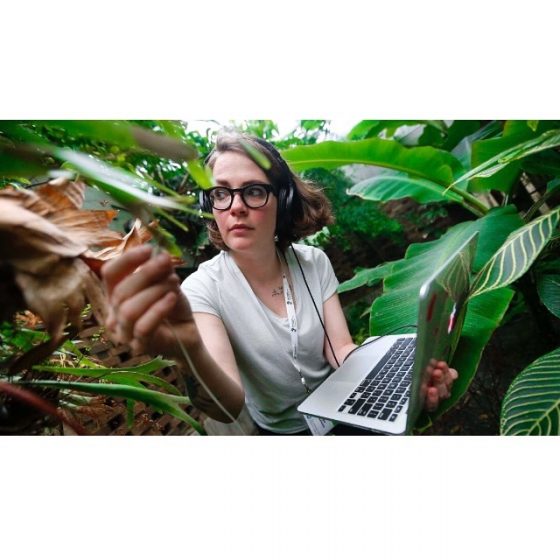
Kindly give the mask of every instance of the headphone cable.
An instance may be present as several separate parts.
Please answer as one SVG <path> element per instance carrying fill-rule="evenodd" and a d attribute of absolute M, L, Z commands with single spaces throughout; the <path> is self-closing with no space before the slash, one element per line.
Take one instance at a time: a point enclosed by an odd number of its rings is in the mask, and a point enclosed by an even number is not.
<path fill-rule="evenodd" d="M 295 257 L 301 273 L 308 292 L 311 298 L 314 307 L 322 327 L 334 359 L 338 367 L 340 367 L 340 364 L 335 354 L 333 346 L 329 337 L 325 326 L 318 309 L 307 281 L 300 262 L 296 252 L 292 244 L 290 242 L 290 246 Z"/>

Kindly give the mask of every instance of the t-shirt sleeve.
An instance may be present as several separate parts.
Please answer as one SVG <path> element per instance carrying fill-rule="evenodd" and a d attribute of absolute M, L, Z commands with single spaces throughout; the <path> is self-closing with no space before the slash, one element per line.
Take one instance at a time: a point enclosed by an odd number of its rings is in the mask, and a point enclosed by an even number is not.
<path fill-rule="evenodd" d="M 209 313 L 220 317 L 217 291 L 214 287 L 214 282 L 210 276 L 203 271 L 199 269 L 184 280 L 181 286 L 181 289 L 188 299 L 193 312 L 200 312 Z"/>
<path fill-rule="evenodd" d="M 322 297 L 324 302 L 330 298 L 337 290 L 339 283 L 337 279 L 332 265 L 327 255 L 322 251 L 317 249 L 315 255 L 315 265 L 319 275 Z"/>

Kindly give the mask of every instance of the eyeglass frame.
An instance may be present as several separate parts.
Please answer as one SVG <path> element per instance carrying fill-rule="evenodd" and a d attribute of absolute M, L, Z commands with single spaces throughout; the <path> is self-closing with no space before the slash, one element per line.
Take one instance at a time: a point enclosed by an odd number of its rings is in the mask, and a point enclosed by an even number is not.
<path fill-rule="evenodd" d="M 233 204 L 234 198 L 236 193 L 239 193 L 241 199 L 247 208 L 256 209 L 264 207 L 268 201 L 270 193 L 276 195 L 274 187 L 270 184 L 256 182 L 244 186 L 240 188 L 233 189 L 225 186 L 220 186 L 220 185 L 213 187 L 205 192 L 205 193 L 212 208 L 219 211 L 229 210 Z M 266 190 L 266 197 L 264 203 L 256 207 L 249 205 L 245 199 L 244 194 L 246 190 L 255 186 L 262 187 Z M 217 189 L 223 189 L 227 190 L 230 196 L 230 202 L 228 206 L 224 208 L 217 208 L 215 207 L 210 194 Z"/>

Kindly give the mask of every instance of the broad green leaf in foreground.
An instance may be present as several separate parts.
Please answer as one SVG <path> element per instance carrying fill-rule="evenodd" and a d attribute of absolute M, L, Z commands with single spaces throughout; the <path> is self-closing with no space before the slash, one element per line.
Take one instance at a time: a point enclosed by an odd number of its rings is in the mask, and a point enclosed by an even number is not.
<path fill-rule="evenodd" d="M 69 162 L 78 172 L 92 180 L 116 201 L 129 209 L 148 205 L 152 207 L 192 212 L 190 207 L 171 198 L 156 196 L 148 192 L 149 184 L 135 175 L 119 168 L 113 167 L 93 157 L 64 148 L 52 147 L 49 151 L 60 160 Z"/>
<path fill-rule="evenodd" d="M 354 277 L 340 284 L 338 288 L 338 293 L 347 292 L 365 285 L 371 286 L 384 278 L 384 277 L 392 271 L 393 262 L 387 262 L 374 268 L 364 269 L 357 271 Z"/>
<path fill-rule="evenodd" d="M 411 177 L 404 173 L 395 172 L 393 173 L 384 173 L 364 180 L 358 183 L 348 190 L 348 194 L 356 196 L 368 200 L 381 201 L 383 202 L 406 197 L 410 197 L 420 203 L 424 203 L 444 201 L 463 202 L 463 198 L 455 192 L 446 190 L 443 186 L 426 179 Z"/>
<path fill-rule="evenodd" d="M 539 358 L 522 371 L 515 379 L 509 388 L 502 403 L 500 426 L 501 435 L 560 435 L 560 348 L 559 348 Z"/>
<path fill-rule="evenodd" d="M 188 423 L 200 434 L 204 434 L 203 427 L 179 406 L 190 404 L 189 398 L 185 396 L 170 395 L 144 388 L 134 387 L 127 385 L 108 383 L 95 383 L 45 380 L 34 380 L 20 383 L 29 386 L 39 386 L 74 390 L 83 392 L 103 395 L 115 398 L 120 398 L 129 399 L 142 402 L 151 406 L 156 410 L 168 413 L 181 420 Z"/>
<path fill-rule="evenodd" d="M 492 258 L 480 272 L 474 282 L 471 296 L 475 296 L 510 284 L 526 272 L 550 239 L 559 219 L 560 213 L 560 208 L 539 218 L 512 233 Z"/>
<path fill-rule="evenodd" d="M 453 175 L 463 168 L 456 158 L 446 151 L 428 147 L 405 148 L 397 141 L 373 138 L 365 140 L 341 142 L 333 141 L 326 141 L 312 145 L 300 146 L 283 150 L 282 155 L 294 170 L 299 171 L 319 167 L 327 169 L 333 169 L 344 165 L 357 164 L 373 165 L 397 170 L 447 186 L 453 181 Z"/>
<path fill-rule="evenodd" d="M 373 302 L 370 318 L 370 334 L 386 334 L 402 327 L 401 332 L 407 332 L 405 325 L 417 324 L 418 302 L 418 295 L 421 285 L 430 277 L 437 266 L 441 264 L 475 232 L 480 232 L 473 268 L 475 272 L 480 270 L 510 233 L 523 224 L 514 207 L 510 206 L 493 210 L 484 217 L 472 222 L 465 222 L 452 227 L 437 241 L 410 245 L 404 259 L 394 262 L 390 274 L 386 275 L 384 282 L 384 293 Z"/>
<path fill-rule="evenodd" d="M 35 121 L 33 123 L 59 127 L 69 134 L 77 136 L 82 136 L 115 145 L 125 149 L 143 149 L 163 157 L 181 162 L 195 159 L 199 156 L 195 147 L 170 135 L 159 134 L 148 129 L 125 121 L 95 120 L 52 120 L 50 121 Z"/>

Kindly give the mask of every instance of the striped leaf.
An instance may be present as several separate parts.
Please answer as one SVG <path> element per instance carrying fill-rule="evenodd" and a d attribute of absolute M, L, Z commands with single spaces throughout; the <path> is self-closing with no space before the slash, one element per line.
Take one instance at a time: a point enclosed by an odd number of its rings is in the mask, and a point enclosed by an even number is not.
<path fill-rule="evenodd" d="M 473 284 L 471 295 L 473 297 L 492 290 L 507 286 L 523 275 L 529 268 L 550 239 L 558 223 L 560 208 L 535 220 L 513 232 L 477 276 Z"/>
<path fill-rule="evenodd" d="M 560 347 L 552 352 L 541 357 L 530 365 L 518 375 L 509 388 L 503 400 L 500 423 L 500 430 L 502 435 L 560 435 Z"/>
<path fill-rule="evenodd" d="M 560 129 L 550 130 L 535 138 L 523 142 L 505 150 L 490 158 L 455 180 L 451 185 L 452 186 L 477 177 L 489 177 L 500 171 L 511 163 L 540 152 L 560 145 Z"/>

